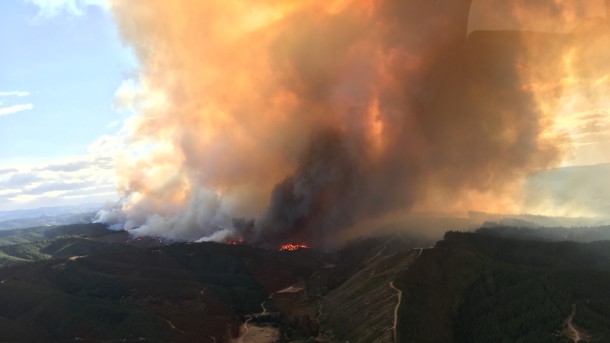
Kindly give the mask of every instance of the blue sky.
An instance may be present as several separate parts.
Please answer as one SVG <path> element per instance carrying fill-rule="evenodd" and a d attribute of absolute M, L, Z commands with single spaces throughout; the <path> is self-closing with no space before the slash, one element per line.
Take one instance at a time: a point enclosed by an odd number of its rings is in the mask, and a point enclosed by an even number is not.
<path fill-rule="evenodd" d="M 130 49 L 121 43 L 111 15 L 101 1 L 81 0 L 9 0 L 0 2 L 0 44 L 2 51 L 0 58 L 0 210 L 78 202 L 83 200 L 98 201 L 115 198 L 112 179 L 112 160 L 103 149 L 121 127 L 121 122 L 127 115 L 113 109 L 113 99 L 122 82 L 130 78 L 137 67 L 137 62 Z"/>
<path fill-rule="evenodd" d="M 97 137 L 117 130 L 109 124 L 121 119 L 121 115 L 111 109 L 114 93 L 122 82 L 134 68 L 135 60 L 129 50 L 120 41 L 110 14 L 100 6 L 83 6 L 83 13 L 78 15 L 66 10 L 50 17 L 45 16 L 38 6 L 18 0 L 10 0 L 0 3 L 0 20 L 4 29 L 0 31 L 0 45 L 4 47 L 0 65 L 0 92 L 22 91 L 29 92 L 28 96 L 2 96 L 3 107 L 18 104 L 32 104 L 32 109 L 0 117 L 0 152 L 0 164 L 33 159 L 62 157 L 68 154 L 82 154 Z"/>

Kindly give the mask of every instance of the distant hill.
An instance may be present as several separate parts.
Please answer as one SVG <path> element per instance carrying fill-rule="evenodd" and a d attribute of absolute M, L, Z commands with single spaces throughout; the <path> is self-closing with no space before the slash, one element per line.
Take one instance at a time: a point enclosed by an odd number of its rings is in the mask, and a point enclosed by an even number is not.
<path fill-rule="evenodd" d="M 54 226 L 48 226 L 0 231 L 0 267 L 22 263 L 76 255 L 86 255 L 98 252 L 112 252 L 119 246 L 131 246 L 143 248 L 157 247 L 166 243 L 158 238 L 132 238 L 127 232 L 110 230 L 103 224 L 88 223 L 90 224 L 77 224 Z"/>
<path fill-rule="evenodd" d="M 575 228 L 557 227 L 543 227 L 533 228 L 525 226 L 491 226 L 478 229 L 476 232 L 480 234 L 489 235 L 506 238 L 525 240 L 560 241 L 569 241 L 586 243 L 590 242 L 610 240 L 610 226 L 580 227 Z"/>
<path fill-rule="evenodd" d="M 53 216 L 49 216 L 21 219 L 16 219 L 0 222 L 0 230 L 7 230 L 25 228 L 40 226 L 51 226 L 73 224 L 83 224 L 92 222 L 97 212 L 85 212 L 87 213 L 68 214 Z"/>
<path fill-rule="evenodd" d="M 524 208 L 528 208 L 532 213 L 541 212 L 551 208 L 555 213 L 561 213 L 568 215 L 587 213 L 608 218 L 610 211 L 610 172 L 610 164 L 600 164 L 596 165 L 574 166 L 551 169 L 534 174 L 528 178 L 525 187 L 525 199 Z M 567 226 L 566 222 L 554 226 L 561 225 Z"/>
<path fill-rule="evenodd" d="M 102 224 L 90 224 L 77 224 L 53 226 L 44 226 L 21 229 L 7 230 L 0 231 L 0 246 L 25 243 L 29 243 L 47 240 L 51 240 L 63 236 L 77 236 L 98 237 L 116 233 L 116 231 L 108 230 L 106 226 Z"/>
<path fill-rule="evenodd" d="M 99 209 L 104 206 L 100 204 L 83 204 L 85 205 L 71 206 L 47 207 L 23 210 L 0 211 L 0 230 L 14 229 L 50 225 L 58 225 L 75 224 L 90 223 Z"/>
<path fill-rule="evenodd" d="M 468 214 L 469 219 L 477 223 L 488 227 L 501 226 L 526 227 L 532 228 L 545 227 L 552 227 L 550 228 L 563 227 L 567 228 L 576 227 L 587 227 L 610 225 L 610 218 L 606 217 L 573 217 L 551 216 L 528 214 L 503 214 L 479 212 L 471 210 Z"/>

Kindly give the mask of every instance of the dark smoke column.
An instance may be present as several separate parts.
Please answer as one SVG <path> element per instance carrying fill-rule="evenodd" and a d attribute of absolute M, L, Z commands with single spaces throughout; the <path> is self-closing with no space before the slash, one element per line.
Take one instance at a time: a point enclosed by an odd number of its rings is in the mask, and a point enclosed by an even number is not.
<path fill-rule="evenodd" d="M 318 246 L 338 231 L 346 229 L 362 218 L 372 217 L 412 206 L 432 172 L 447 170 L 447 158 L 451 164 L 464 156 L 456 156 L 452 145 L 460 145 L 462 130 L 457 122 L 469 120 L 470 111 L 456 112 L 450 109 L 461 100 L 464 81 L 459 74 L 466 46 L 466 35 L 470 2 L 461 0 L 445 1 L 413 0 L 409 1 L 381 1 L 375 15 L 383 24 L 381 42 L 384 53 L 396 55 L 390 59 L 393 85 L 384 85 L 379 101 L 380 117 L 384 124 L 383 137 L 386 142 L 385 149 L 379 158 L 373 161 L 366 158 L 368 147 L 364 139 L 353 132 L 329 128 L 314 135 L 295 173 L 278 184 L 273 191 L 267 212 L 256 222 L 256 236 L 253 240 L 273 245 L 290 242 L 302 242 Z M 433 157 L 440 154 L 450 154 L 441 160 Z M 447 121 L 455 121 L 457 125 L 446 126 Z M 455 134 L 448 135 L 447 129 L 455 130 Z M 416 64 L 417 68 L 406 68 L 410 64 Z M 438 108 L 444 102 L 449 102 L 446 107 Z M 309 75 L 302 75 L 302 80 L 306 81 Z M 321 88 L 334 86 L 325 83 Z M 442 142 L 449 137 L 453 141 Z M 459 184 L 465 180 L 454 180 Z"/>

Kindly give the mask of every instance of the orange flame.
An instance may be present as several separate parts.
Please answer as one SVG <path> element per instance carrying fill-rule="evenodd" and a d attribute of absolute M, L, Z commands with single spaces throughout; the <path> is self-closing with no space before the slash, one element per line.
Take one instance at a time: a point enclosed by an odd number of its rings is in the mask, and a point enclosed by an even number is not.
<path fill-rule="evenodd" d="M 307 245 L 303 244 L 284 244 L 286 245 L 282 245 L 278 250 L 279 251 L 295 251 L 301 249 L 307 249 L 311 248 Z"/>

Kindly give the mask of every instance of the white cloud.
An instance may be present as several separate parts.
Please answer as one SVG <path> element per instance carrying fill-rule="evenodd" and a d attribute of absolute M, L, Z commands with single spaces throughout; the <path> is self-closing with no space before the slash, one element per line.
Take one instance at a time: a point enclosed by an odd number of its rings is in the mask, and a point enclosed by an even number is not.
<path fill-rule="evenodd" d="M 0 116 L 17 113 L 19 112 L 33 109 L 33 104 L 29 103 L 27 104 L 19 104 L 6 107 L 0 107 Z"/>
<path fill-rule="evenodd" d="M 77 205 L 84 201 L 91 202 L 118 201 L 118 197 L 115 186 L 115 173 L 114 154 L 118 151 L 111 148 L 115 146 L 112 137 L 103 136 L 91 145 L 87 155 L 73 156 L 65 158 L 30 164 L 0 165 L 0 203 L 4 209 L 19 209 L 63 205 Z"/>
<path fill-rule="evenodd" d="M 6 174 L 11 173 L 19 171 L 18 170 L 14 168 L 0 168 L 0 179 L 2 178 L 2 174 Z"/>
<path fill-rule="evenodd" d="M 26 104 L 17 104 L 4 107 L 0 107 L 0 116 L 11 114 L 19 112 L 33 109 L 33 104 L 28 103 Z M 2 97 L 6 98 L 7 97 L 25 97 L 30 95 L 30 93 L 26 91 L 0 91 L 0 98 Z M 0 106 L 4 105 L 4 101 L 0 100 Z"/>
<path fill-rule="evenodd" d="M 21 193 L 21 190 L 17 189 L 3 189 L 5 190 L 0 190 L 0 197 L 8 195 L 18 194 Z"/>
<path fill-rule="evenodd" d="M 0 91 L 0 97 L 15 96 L 22 97 L 30 95 L 30 93 L 25 91 Z"/>
<path fill-rule="evenodd" d="M 24 203 L 31 202 L 37 199 L 38 197 L 33 195 L 21 194 L 9 198 L 8 201 L 19 204 L 20 203 Z"/>
<path fill-rule="evenodd" d="M 107 125 L 107 128 L 111 128 L 118 127 L 122 122 L 121 120 L 117 120 L 112 122 Z"/>
<path fill-rule="evenodd" d="M 38 17 L 51 18 L 64 13 L 78 16 L 83 15 L 87 6 L 96 6 L 107 10 L 109 5 L 107 0 L 25 0 L 25 2 L 33 4 L 39 8 Z"/>

